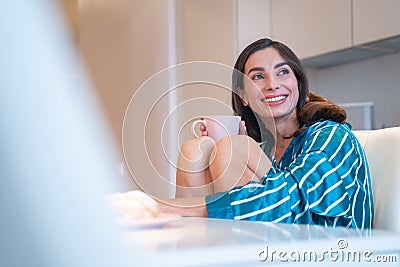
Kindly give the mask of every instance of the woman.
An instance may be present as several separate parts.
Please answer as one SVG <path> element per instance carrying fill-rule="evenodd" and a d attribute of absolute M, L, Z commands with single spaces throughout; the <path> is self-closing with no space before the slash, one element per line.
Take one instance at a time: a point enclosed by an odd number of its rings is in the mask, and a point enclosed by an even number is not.
<path fill-rule="evenodd" d="M 268 39 L 262 39 L 248 45 L 238 57 L 235 68 L 255 83 L 257 87 L 251 86 L 239 75 L 233 75 L 233 94 L 232 99 L 234 111 L 244 119 L 248 135 L 241 135 L 223 139 L 215 145 L 205 136 L 182 145 L 180 164 L 186 167 L 177 171 L 177 185 L 192 187 L 199 186 L 204 190 L 191 192 L 200 195 L 204 193 L 208 196 L 193 198 L 177 198 L 173 203 L 178 205 L 163 205 L 164 210 L 191 216 L 205 216 L 217 218 L 256 220 L 287 223 L 318 224 L 328 226 L 343 226 L 361 229 L 373 227 L 373 198 L 369 170 L 364 151 L 352 132 L 349 125 L 345 123 L 346 115 L 343 109 L 310 91 L 304 69 L 295 54 L 284 44 Z M 268 121 L 271 117 L 271 112 L 276 128 L 276 149 L 274 155 L 268 155 L 272 151 L 256 142 L 261 142 L 263 125 L 268 125 Z M 212 182 L 219 179 L 236 180 L 238 186 L 225 192 L 215 192 Z M 191 201 L 206 205 L 189 206 Z M 199 166 L 189 167 L 188 162 L 195 162 Z M 177 195 L 185 196 L 178 190 Z M 207 135 L 205 127 L 203 135 Z M 208 167 L 211 156 L 212 162 Z"/>

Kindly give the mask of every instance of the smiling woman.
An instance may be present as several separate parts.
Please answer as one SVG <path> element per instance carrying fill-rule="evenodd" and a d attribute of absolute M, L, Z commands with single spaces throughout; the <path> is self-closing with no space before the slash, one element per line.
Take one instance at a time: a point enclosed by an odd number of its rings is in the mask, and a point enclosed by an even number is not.
<path fill-rule="evenodd" d="M 208 186 L 202 198 L 179 198 L 169 203 L 175 204 L 168 211 L 191 216 L 195 215 L 239 220 L 243 219 L 302 224 L 318 224 L 328 226 L 342 226 L 363 229 L 372 227 L 373 219 L 373 197 L 368 164 L 362 147 L 352 132 L 350 125 L 345 123 L 346 115 L 344 110 L 326 99 L 311 92 L 305 72 L 297 56 L 285 44 L 267 39 L 261 39 L 251 44 L 243 50 L 236 62 L 235 69 L 244 75 L 233 74 L 233 85 L 232 102 L 234 110 L 243 120 L 248 134 L 223 138 L 214 145 L 207 146 L 203 144 L 208 140 L 206 126 L 201 127 L 205 136 L 184 143 L 181 149 L 181 160 L 185 162 L 185 169 L 177 168 L 177 186 L 188 186 L 186 193 L 177 196 L 191 196 L 190 185 Z M 220 179 L 235 181 L 235 187 L 216 190 L 213 186 Z M 199 154 L 202 162 L 211 162 L 199 171 L 186 166 L 199 161 Z M 205 203 L 204 208 L 189 206 L 194 199 L 199 203 Z M 274 120 L 275 129 L 268 129 L 269 120 Z M 271 133 L 276 130 L 276 140 L 271 139 Z"/>

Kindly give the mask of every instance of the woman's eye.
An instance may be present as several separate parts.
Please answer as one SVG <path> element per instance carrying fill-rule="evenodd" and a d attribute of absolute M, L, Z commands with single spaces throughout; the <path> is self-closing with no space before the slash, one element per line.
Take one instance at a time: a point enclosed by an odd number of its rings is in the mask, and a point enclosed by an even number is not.
<path fill-rule="evenodd" d="M 282 69 L 278 72 L 278 76 L 285 75 L 289 73 L 289 70 L 287 69 Z"/>
<path fill-rule="evenodd" d="M 256 74 L 252 76 L 252 80 L 257 80 L 265 78 L 264 77 L 264 76 L 260 74 Z"/>

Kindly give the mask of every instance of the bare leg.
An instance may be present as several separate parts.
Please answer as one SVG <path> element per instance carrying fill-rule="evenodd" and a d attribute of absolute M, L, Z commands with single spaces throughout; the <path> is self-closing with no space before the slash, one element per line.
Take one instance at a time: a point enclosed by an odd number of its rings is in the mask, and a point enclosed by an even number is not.
<path fill-rule="evenodd" d="M 250 181 L 260 181 L 261 179 L 270 168 L 272 164 L 260 147 L 252 138 L 244 135 L 226 137 L 220 140 L 217 144 L 214 153 L 214 159 L 211 163 L 209 169 L 213 181 L 215 193 L 219 192 L 226 191 L 236 186 L 247 184 Z"/>
<path fill-rule="evenodd" d="M 178 163 L 176 175 L 176 197 L 193 197 L 209 195 L 214 193 L 213 189 L 212 180 L 209 168 L 210 160 L 213 151 L 215 147 L 215 142 L 209 137 L 204 136 L 199 138 L 187 141 L 182 145 L 178 160 Z"/>

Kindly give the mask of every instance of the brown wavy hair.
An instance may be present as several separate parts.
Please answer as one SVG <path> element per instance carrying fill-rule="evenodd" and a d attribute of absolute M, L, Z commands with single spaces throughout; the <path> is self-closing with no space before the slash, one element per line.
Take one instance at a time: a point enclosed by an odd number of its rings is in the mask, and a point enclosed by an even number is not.
<path fill-rule="evenodd" d="M 238 93 L 238 90 L 244 90 L 243 76 L 245 65 L 249 57 L 257 51 L 270 47 L 274 48 L 288 63 L 294 73 L 297 80 L 299 93 L 299 99 L 296 107 L 297 113 L 297 117 L 300 127 L 292 136 L 295 136 L 319 120 L 330 120 L 341 123 L 346 123 L 346 113 L 344 109 L 325 98 L 310 91 L 308 79 L 305 71 L 299 59 L 291 49 L 282 43 L 267 38 L 263 38 L 252 43 L 245 48 L 238 57 L 234 66 L 235 70 L 232 75 L 232 106 L 235 113 L 240 116 L 245 122 L 248 135 L 260 143 L 262 138 L 260 128 L 261 121 L 257 119 L 257 115 L 253 112 L 249 106 L 244 106 Z"/>

